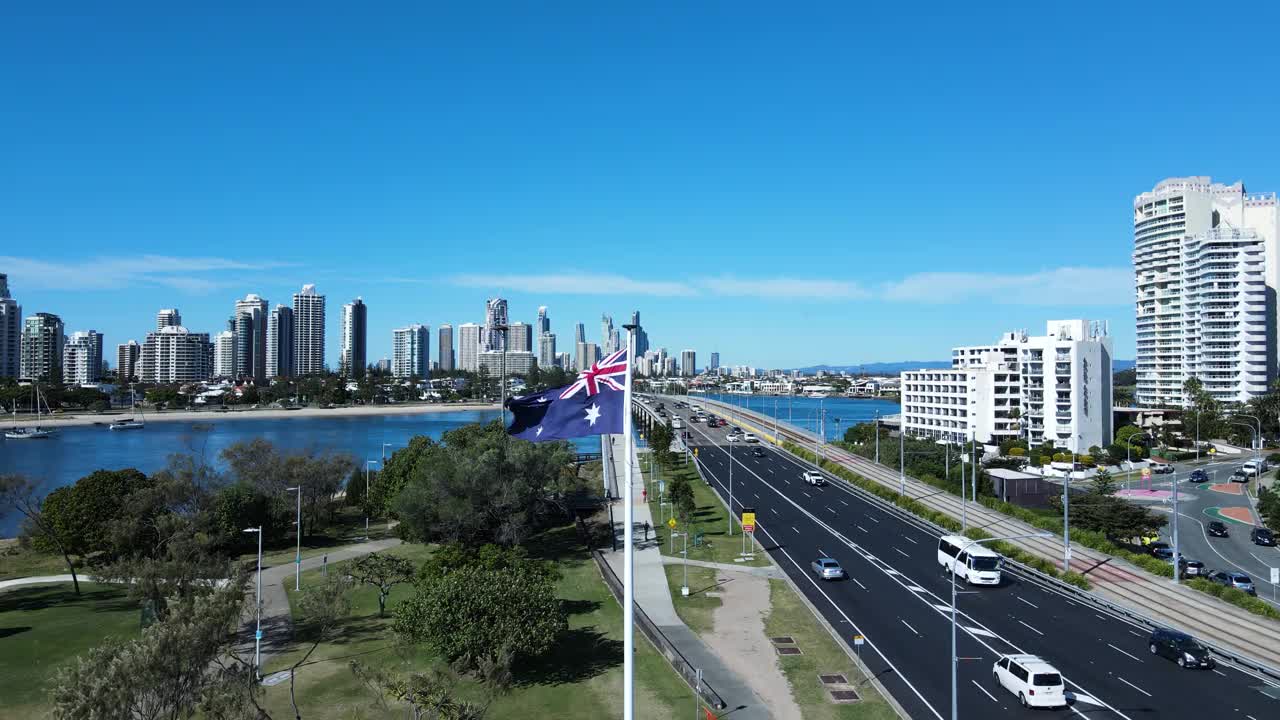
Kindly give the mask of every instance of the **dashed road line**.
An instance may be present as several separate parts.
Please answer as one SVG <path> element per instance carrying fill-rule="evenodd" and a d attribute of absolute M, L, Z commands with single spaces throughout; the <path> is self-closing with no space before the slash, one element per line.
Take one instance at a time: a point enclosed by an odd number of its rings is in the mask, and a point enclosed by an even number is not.
<path fill-rule="evenodd" d="M 1138 662 L 1143 662 L 1140 658 L 1129 653 L 1119 648 L 1112 644 L 1107 643 L 1109 647 L 1125 655 Z"/>
<path fill-rule="evenodd" d="M 894 550 L 905 557 L 910 557 L 910 555 L 902 550 L 895 547 Z"/>
<path fill-rule="evenodd" d="M 1025 627 L 1035 632 L 1041 636 L 1044 636 L 1044 633 L 1040 631 L 1036 628 L 1024 622 L 1025 621 L 1018 620 L 1019 624 L 1021 624 Z"/>
<path fill-rule="evenodd" d="M 848 505 L 848 503 L 842 500 L 839 502 L 847 507 Z"/>
<path fill-rule="evenodd" d="M 904 535 L 903 534 L 903 539 L 907 540 L 913 543 L 914 544 L 920 544 L 915 540 L 908 536 Z"/>
<path fill-rule="evenodd" d="M 1039 609 L 1038 606 L 1030 602 L 1019 596 L 1014 596 L 1020 601 L 1034 608 Z"/>
<path fill-rule="evenodd" d="M 999 703 L 996 697 L 993 695 L 974 680 L 970 680 L 974 685 L 994 702 Z"/>
<path fill-rule="evenodd" d="M 793 532 L 799 534 L 799 531 L 793 526 L 792 525 Z"/>
<path fill-rule="evenodd" d="M 859 530 L 865 533 L 869 532 L 868 530 L 860 525 L 855 525 Z"/>
<path fill-rule="evenodd" d="M 1117 679 L 1134 689 L 1148 697 L 1152 697 L 1152 694 L 1148 692 L 1119 676 L 1116 676 Z"/>
<path fill-rule="evenodd" d="M 866 586 L 856 579 L 851 577 L 850 579 L 857 584 L 864 590 L 867 590 Z"/>
<path fill-rule="evenodd" d="M 915 634 L 918 636 L 921 634 L 913 628 L 910 624 L 900 618 L 900 622 L 903 624 Z"/>

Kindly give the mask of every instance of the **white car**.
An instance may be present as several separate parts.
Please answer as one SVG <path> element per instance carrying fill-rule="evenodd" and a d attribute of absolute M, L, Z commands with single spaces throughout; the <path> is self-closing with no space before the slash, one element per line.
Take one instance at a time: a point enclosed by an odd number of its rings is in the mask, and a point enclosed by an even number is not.
<path fill-rule="evenodd" d="M 1061 674 L 1044 660 L 1034 655 L 1016 654 L 1003 656 L 993 665 L 993 679 L 1002 687 L 1018 697 L 1019 701 L 1023 707 L 1061 707 L 1066 706 L 1065 690 Z"/>
<path fill-rule="evenodd" d="M 743 440 L 748 443 L 755 443 L 759 442 L 758 437 L 751 433 L 747 433 L 743 436 Z"/>
<path fill-rule="evenodd" d="M 807 471 L 803 473 L 803 481 L 807 484 L 814 486 L 824 486 L 827 482 L 820 472 L 813 471 Z"/>
<path fill-rule="evenodd" d="M 736 442 L 742 440 L 743 438 L 742 436 L 736 433 L 730 433 L 726 436 L 726 440 L 730 442 Z"/>

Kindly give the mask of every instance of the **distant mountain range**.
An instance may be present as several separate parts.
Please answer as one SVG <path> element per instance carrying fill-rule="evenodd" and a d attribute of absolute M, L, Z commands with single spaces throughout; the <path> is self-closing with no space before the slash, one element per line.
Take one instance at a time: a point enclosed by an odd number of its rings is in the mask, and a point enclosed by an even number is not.
<path fill-rule="evenodd" d="M 859 365 L 815 365 L 796 369 L 799 373 L 808 374 L 813 374 L 819 371 L 834 373 L 846 372 L 856 374 L 863 373 L 873 375 L 895 375 L 906 370 L 950 368 L 952 363 L 948 361 L 908 361 L 867 363 Z M 1135 366 L 1135 360 L 1113 360 L 1113 372 L 1131 369 Z"/>

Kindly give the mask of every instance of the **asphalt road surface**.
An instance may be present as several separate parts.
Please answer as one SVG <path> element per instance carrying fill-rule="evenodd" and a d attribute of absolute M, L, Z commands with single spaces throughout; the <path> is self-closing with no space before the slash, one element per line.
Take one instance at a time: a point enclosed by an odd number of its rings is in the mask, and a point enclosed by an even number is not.
<path fill-rule="evenodd" d="M 687 423 L 704 477 L 723 498 L 729 498 L 731 466 L 733 511 L 755 507 L 758 539 L 850 646 L 855 633 L 866 637 L 862 658 L 913 718 L 950 718 L 950 583 L 937 561 L 936 535 L 875 506 L 854 491 L 835 484 L 814 488 L 802 482 L 800 473 L 813 467 L 768 446 L 764 458 L 751 457 L 749 444 L 725 442 L 726 428 L 708 429 L 701 423 Z M 1016 697 L 993 682 L 992 665 L 1001 654 L 1024 652 L 1041 656 L 1063 672 L 1070 701 L 1066 714 L 1102 718 L 1239 718 L 1269 720 L 1280 717 L 1280 701 L 1261 692 L 1275 687 L 1250 673 L 1221 664 L 1216 670 L 1182 670 L 1175 663 L 1148 653 L 1148 632 L 1038 585 L 1006 576 L 1001 587 L 972 589 L 961 586 L 958 603 L 958 710 L 966 718 L 1043 717 L 1043 711 L 1022 710 Z M 820 555 L 836 558 L 850 575 L 846 581 L 822 582 L 811 573 L 809 563 Z"/>

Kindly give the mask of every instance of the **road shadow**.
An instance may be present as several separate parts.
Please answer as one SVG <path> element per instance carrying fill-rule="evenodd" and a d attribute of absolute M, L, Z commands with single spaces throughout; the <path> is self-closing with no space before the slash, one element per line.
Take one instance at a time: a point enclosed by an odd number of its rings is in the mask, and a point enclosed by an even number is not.
<path fill-rule="evenodd" d="M 592 678 L 623 662 L 623 642 L 607 637 L 592 627 L 568 629 L 558 638 L 554 646 L 540 657 L 522 660 L 514 670 L 515 686 L 574 684 Z"/>

